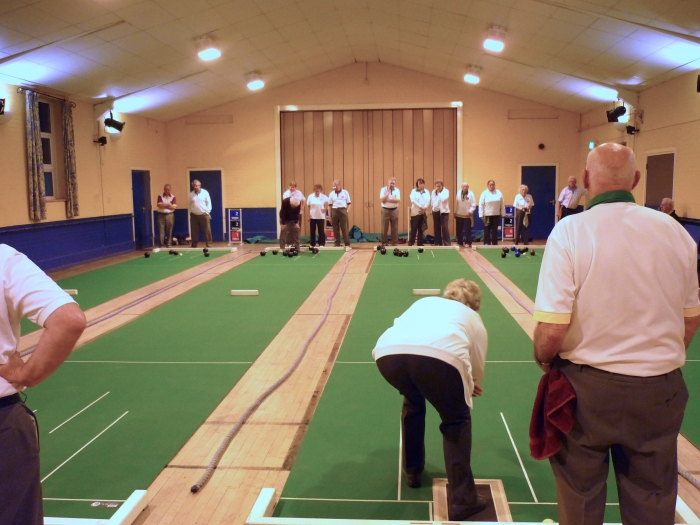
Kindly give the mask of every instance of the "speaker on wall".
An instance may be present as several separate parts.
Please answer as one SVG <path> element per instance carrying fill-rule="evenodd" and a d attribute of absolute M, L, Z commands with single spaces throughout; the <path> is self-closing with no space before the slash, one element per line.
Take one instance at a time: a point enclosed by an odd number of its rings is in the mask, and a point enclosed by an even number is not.
<path fill-rule="evenodd" d="M 700 75 L 698 75 L 697 86 L 697 92 L 700 93 Z"/>

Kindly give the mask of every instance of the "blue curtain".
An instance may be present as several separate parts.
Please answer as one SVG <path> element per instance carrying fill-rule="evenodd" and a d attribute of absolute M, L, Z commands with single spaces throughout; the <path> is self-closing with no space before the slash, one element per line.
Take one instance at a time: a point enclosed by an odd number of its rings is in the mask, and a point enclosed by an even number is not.
<path fill-rule="evenodd" d="M 29 216 L 30 220 L 39 220 L 46 219 L 46 205 L 42 147 L 38 103 L 38 94 L 31 91 L 26 91 L 26 120 L 27 138 L 26 142 L 27 148 L 28 174 L 29 206 Z"/>
<path fill-rule="evenodd" d="M 78 184 L 77 180 L 73 122 L 72 111 L 72 103 L 65 100 L 62 103 L 62 125 L 64 149 L 64 162 L 66 181 L 66 214 L 67 218 L 71 218 L 79 216 L 78 196 Z"/>

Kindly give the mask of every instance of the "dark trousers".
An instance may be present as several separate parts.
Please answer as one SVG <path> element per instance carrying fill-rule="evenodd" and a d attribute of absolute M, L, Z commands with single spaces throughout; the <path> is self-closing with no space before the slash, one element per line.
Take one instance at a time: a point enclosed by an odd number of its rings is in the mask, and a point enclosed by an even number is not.
<path fill-rule="evenodd" d="M 529 239 L 529 225 L 527 226 L 524 225 L 524 219 L 526 214 L 525 210 L 515 209 L 515 244 L 517 245 L 521 237 L 525 245 L 528 245 Z M 531 216 L 529 219 L 531 220 Z"/>
<path fill-rule="evenodd" d="M 622 521 L 626 525 L 658 524 L 665 525 L 674 523 L 677 489 L 677 439 L 688 397 L 688 393 L 680 370 L 654 377 L 638 377 L 615 374 L 563 360 L 555 365 L 569 380 L 577 396 L 573 430 L 562 438 L 562 448 L 550 461 L 556 481 L 560 525 L 599 525 L 603 523 L 609 462 L 612 457 L 618 491 Z"/>
<path fill-rule="evenodd" d="M 11 405 L 0 408 L 0 524 L 5 525 L 43 525 L 43 510 L 40 477 L 39 448 L 36 422 L 33 414 L 21 401 Z"/>
<path fill-rule="evenodd" d="M 418 246 L 424 246 L 424 239 L 422 226 L 425 215 L 416 215 L 411 217 L 410 222 L 410 229 L 408 245 L 413 246 L 416 241 Z"/>
<path fill-rule="evenodd" d="M 350 246 L 350 242 L 348 226 L 348 212 L 346 208 L 332 208 L 331 216 L 334 234 L 334 246 L 340 246 L 340 234 L 342 233 L 345 246 Z"/>
<path fill-rule="evenodd" d="M 297 222 L 291 221 L 284 224 L 283 228 L 284 235 L 281 235 L 280 244 L 280 249 L 284 249 L 287 244 L 293 245 L 298 251 L 300 248 L 300 230 L 297 226 Z"/>
<path fill-rule="evenodd" d="M 212 242 L 212 237 L 210 223 L 211 218 L 209 214 L 198 215 L 190 213 L 191 233 L 191 246 L 196 248 L 199 241 L 199 236 L 200 230 L 204 235 L 205 241 L 208 247 Z"/>
<path fill-rule="evenodd" d="M 450 492 L 450 515 L 476 505 L 476 491 L 470 461 L 472 439 L 470 410 L 465 400 L 462 378 L 457 369 L 441 360 L 419 355 L 400 354 L 381 357 L 376 362 L 382 376 L 404 396 L 402 415 L 402 433 L 404 470 L 410 474 L 419 474 L 423 471 L 425 460 L 424 440 L 425 428 L 426 398 L 441 416 L 440 430 L 443 436 L 443 450 Z"/>
<path fill-rule="evenodd" d="M 382 225 L 382 232 L 381 241 L 385 246 L 388 242 L 387 234 L 390 226 L 391 228 L 391 235 L 390 237 L 392 245 L 398 243 L 398 220 L 399 212 L 398 208 L 388 208 L 382 207 L 381 213 Z"/>
<path fill-rule="evenodd" d="M 471 247 L 472 243 L 472 218 L 456 217 L 456 230 L 457 241 L 459 246 L 466 244 Z"/>
<path fill-rule="evenodd" d="M 484 231 L 484 244 L 494 245 L 498 245 L 498 227 L 501 221 L 501 215 L 497 215 L 495 216 L 486 216 L 484 219 L 485 228 Z"/>
<path fill-rule="evenodd" d="M 316 230 L 318 230 L 318 246 L 325 246 L 326 239 L 325 230 L 325 219 L 310 219 L 310 244 L 312 247 L 316 246 Z"/>
<path fill-rule="evenodd" d="M 433 219 L 435 240 L 434 245 L 438 246 L 442 245 L 447 246 L 451 246 L 451 240 L 449 232 L 449 213 L 443 213 L 432 211 Z"/>
<path fill-rule="evenodd" d="M 561 219 L 562 219 L 570 215 L 573 215 L 579 213 L 582 211 L 577 208 L 573 209 L 562 206 L 561 205 L 560 211 L 561 209 Z"/>
<path fill-rule="evenodd" d="M 172 243 L 172 234 L 174 222 L 174 213 L 162 213 L 158 212 L 159 238 L 159 246 L 161 247 L 165 246 L 170 247 Z"/>

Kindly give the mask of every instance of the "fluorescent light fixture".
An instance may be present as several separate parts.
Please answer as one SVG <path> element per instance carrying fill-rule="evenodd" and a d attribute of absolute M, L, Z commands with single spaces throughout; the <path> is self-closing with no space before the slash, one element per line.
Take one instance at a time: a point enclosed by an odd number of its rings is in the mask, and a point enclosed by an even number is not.
<path fill-rule="evenodd" d="M 591 141 L 588 143 L 588 147 L 589 151 L 594 149 L 596 147 L 596 143 L 595 141 Z"/>
<path fill-rule="evenodd" d="M 484 49 L 494 52 L 498 53 L 503 51 L 505 45 L 504 43 L 506 32 L 505 28 L 498 26 L 493 26 L 489 31 L 486 39 L 483 44 Z"/>
<path fill-rule="evenodd" d="M 453 101 L 452 103 L 451 101 L 451 106 L 454 107 L 462 107 L 463 105 L 464 104 L 460 101 Z"/>
<path fill-rule="evenodd" d="M 247 87 L 252 91 L 258 90 L 264 87 L 264 82 L 260 76 L 257 72 L 251 72 L 247 77 Z"/>
<path fill-rule="evenodd" d="M 467 72 L 464 77 L 464 82 L 472 84 L 479 84 L 480 80 L 481 67 L 477 66 L 469 65 L 467 69 Z"/>
<path fill-rule="evenodd" d="M 211 39 L 207 37 L 203 37 L 196 40 L 196 46 L 198 51 L 198 55 L 201 59 L 205 61 L 209 61 L 220 57 L 221 53 L 219 49 L 215 46 Z"/>
<path fill-rule="evenodd" d="M 291 105 L 286 107 L 286 109 L 289 111 L 298 111 L 298 107 L 293 105 Z"/>

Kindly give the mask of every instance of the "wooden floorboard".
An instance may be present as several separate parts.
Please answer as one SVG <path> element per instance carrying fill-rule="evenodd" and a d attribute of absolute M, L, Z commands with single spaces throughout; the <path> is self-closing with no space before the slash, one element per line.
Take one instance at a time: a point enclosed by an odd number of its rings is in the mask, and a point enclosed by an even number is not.
<path fill-rule="evenodd" d="M 356 250 L 339 288 L 326 321 L 310 345 L 298 369 L 268 398 L 242 427 L 224 454 L 210 481 L 195 495 L 188 490 L 199 479 L 210 460 L 235 422 L 262 392 L 279 379 L 295 360 L 309 335 L 320 321 L 349 254 L 345 254 L 329 272 L 242 378 L 178 453 L 149 488 L 149 507 L 136 521 L 137 525 L 170 525 L 190 523 L 217 525 L 226 524 L 243 524 L 262 487 L 275 487 L 279 496 L 283 488 L 299 447 L 325 385 L 366 278 L 368 265 L 374 255 L 372 250 Z"/>

